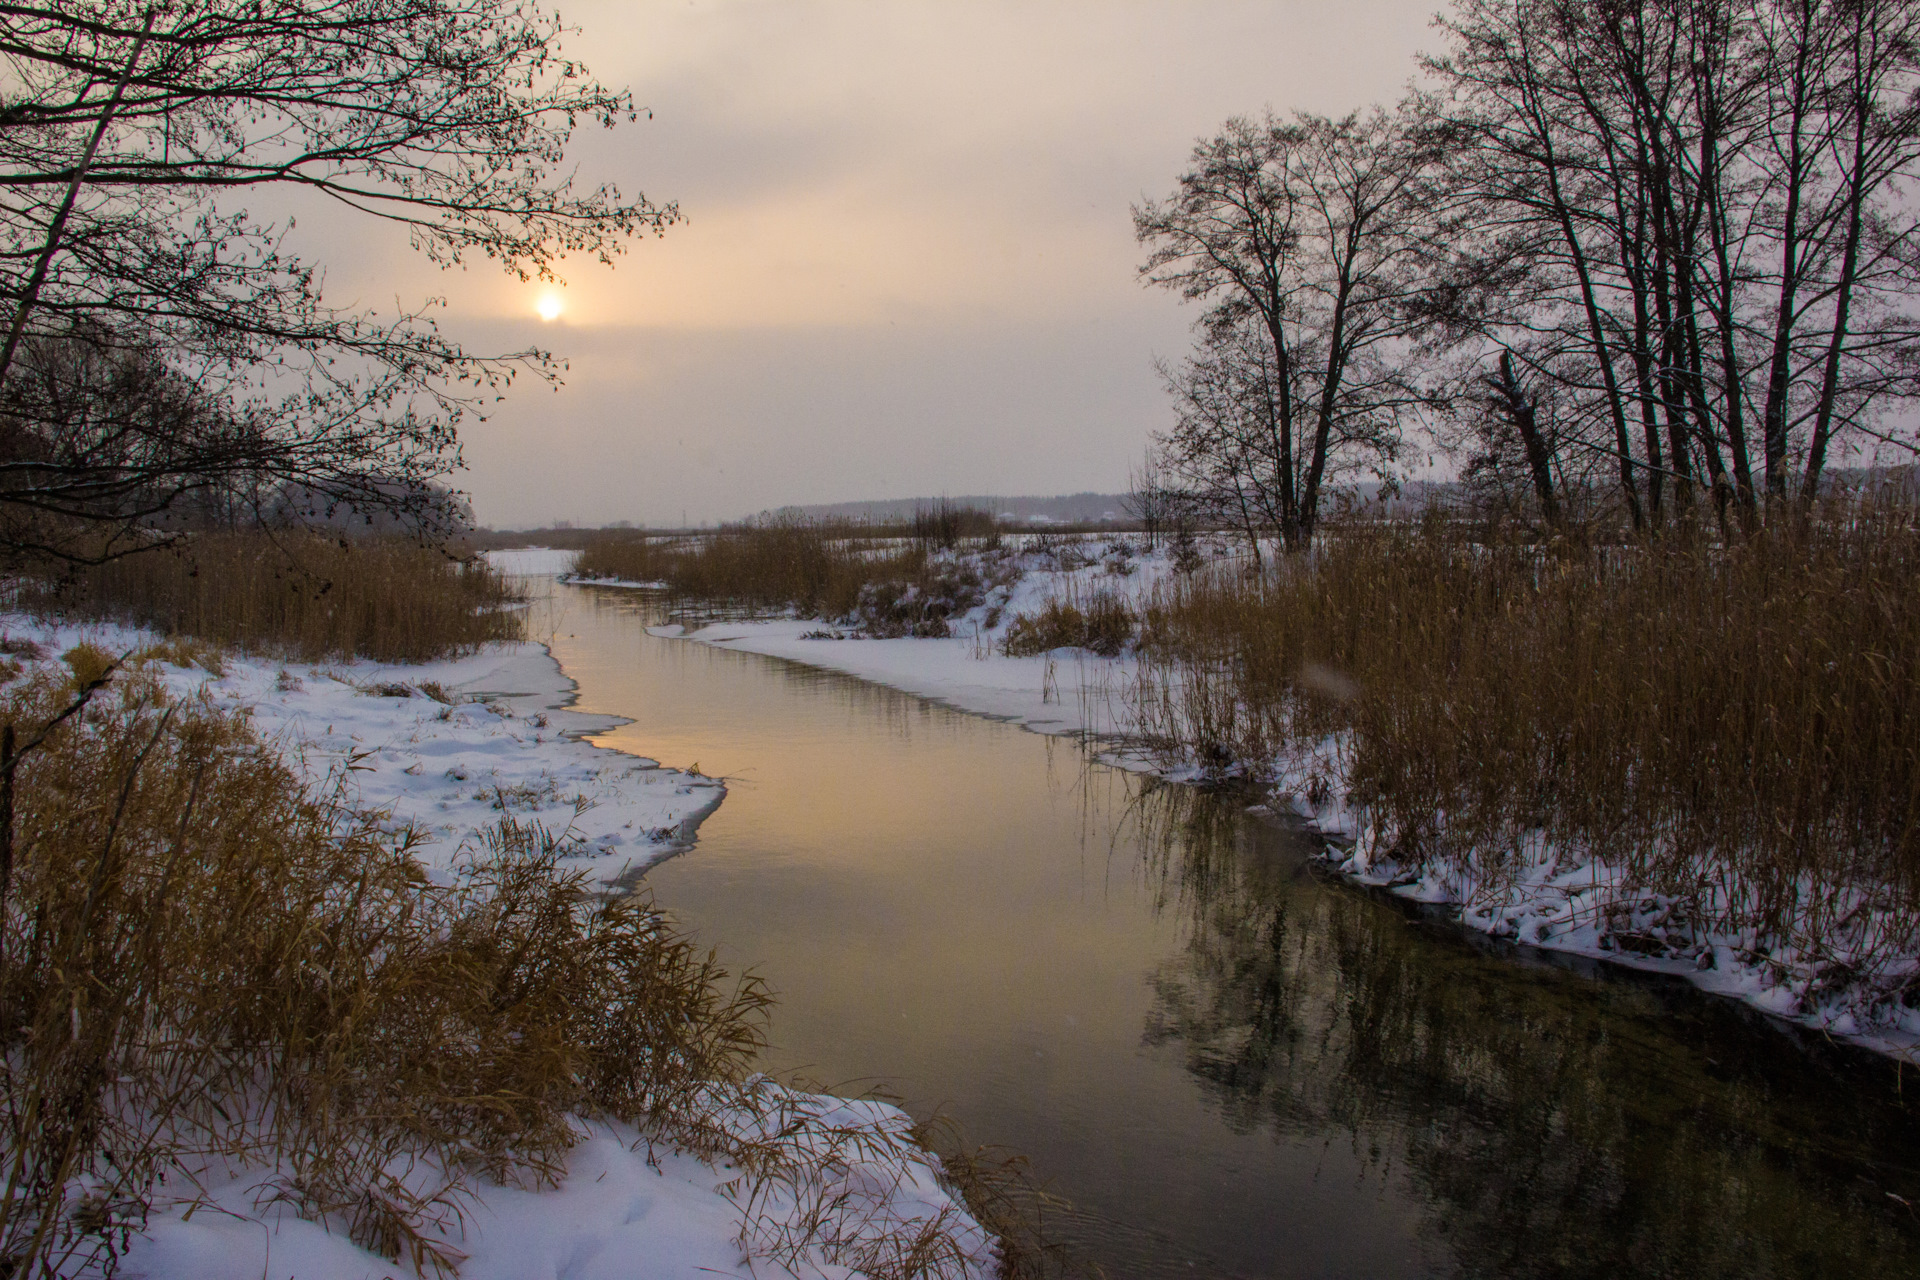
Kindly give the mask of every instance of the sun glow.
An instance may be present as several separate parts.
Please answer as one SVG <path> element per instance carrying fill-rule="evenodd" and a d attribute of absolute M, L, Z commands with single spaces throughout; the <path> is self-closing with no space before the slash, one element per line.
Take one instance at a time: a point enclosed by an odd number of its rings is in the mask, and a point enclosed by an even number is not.
<path fill-rule="evenodd" d="M 536 305 L 537 314 L 544 321 L 550 322 L 556 320 L 564 311 L 564 304 L 559 292 L 549 291 L 542 294 Z"/>

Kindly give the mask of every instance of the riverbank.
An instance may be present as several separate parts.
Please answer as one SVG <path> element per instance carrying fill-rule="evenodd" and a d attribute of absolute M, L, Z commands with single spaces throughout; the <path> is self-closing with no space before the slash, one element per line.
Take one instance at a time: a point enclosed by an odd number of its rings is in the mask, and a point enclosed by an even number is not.
<path fill-rule="evenodd" d="M 631 876 L 690 845 L 700 822 L 725 799 L 724 783 L 595 747 L 581 737 L 622 722 L 571 710 L 574 686 L 543 645 L 522 643 L 492 646 L 469 657 L 421 664 L 277 662 L 198 646 L 174 647 L 175 660 L 156 663 L 161 682 L 176 699 L 204 698 L 218 708 L 244 710 L 258 735 L 285 756 L 311 788 L 343 785 L 347 808 L 387 812 L 390 827 L 410 825 L 420 837 L 412 850 L 432 875 L 446 877 L 460 854 L 504 815 L 558 836 L 568 858 L 605 883 Z M 112 655 L 138 653 L 160 644 L 158 637 L 132 628 L 92 625 L 48 625 L 15 615 L 0 618 L 0 629 L 52 657 L 86 641 Z"/>
<path fill-rule="evenodd" d="M 1802 946 L 1711 925 L 1716 878 L 1704 864 L 1693 878 L 1702 888 L 1691 892 L 1650 892 L 1619 865 L 1577 844 L 1519 832 L 1514 856 L 1488 872 L 1470 858 L 1434 859 L 1409 866 L 1379 819 L 1351 802 L 1352 743 L 1339 734 L 1284 746 L 1264 766 L 1228 768 L 1237 781 L 1260 789 L 1255 816 L 1306 823 L 1327 838 L 1324 862 L 1349 880 L 1442 908 L 1463 926 L 1528 947 L 1677 977 L 1780 1019 L 1904 1061 L 1920 1061 L 1920 1012 L 1907 997 L 1920 970 L 1920 957 L 1899 942 L 1899 925 L 1864 894 L 1846 903 L 1851 932 L 1844 947 Z M 1000 594 L 953 618 L 945 638 L 874 638 L 832 620 L 803 618 L 671 624 L 654 634 L 789 660 L 879 683 L 968 712 L 1004 719 L 1046 734 L 1091 736 L 1105 761 L 1174 781 L 1205 782 L 1222 776 L 1221 763 L 1165 748 L 1148 749 L 1139 728 L 1166 710 L 1149 702 L 1178 691 L 1165 665 L 1148 681 L 1134 652 L 1107 658 L 1084 648 L 1063 647 L 1032 656 L 1008 656 L 1003 649 L 1018 617 L 1038 615 L 1050 601 L 1088 602 L 1105 596 L 1139 612 L 1174 571 L 1169 552 L 1117 554 L 1107 540 L 1096 540 L 1066 558 L 1020 555 L 1020 575 Z M 1232 551 L 1210 547 L 1209 559 L 1230 560 Z"/>
<path fill-rule="evenodd" d="M 465 658 L 420 664 L 279 662 L 161 638 L 129 627 L 49 623 L 9 614 L 0 618 L 14 679 L 55 667 L 79 644 L 131 660 L 175 700 L 241 716 L 311 789 L 339 795 L 343 809 L 416 834 L 410 851 L 428 882 L 448 885 L 504 817 L 555 835 L 563 862 L 605 884 L 624 880 L 686 847 L 726 795 L 721 781 L 591 745 L 580 736 L 626 722 L 573 710 L 574 684 L 541 644 L 497 644 Z M 685 1151 L 626 1125 L 573 1120 L 577 1140 L 561 1157 L 551 1186 L 509 1185 L 423 1161 L 398 1177 L 438 1204 L 428 1236 L 470 1279 L 558 1274 L 578 1280 L 752 1273 L 757 1258 L 831 1275 L 922 1248 L 941 1276 L 990 1274 L 993 1244 L 941 1183 L 938 1160 L 915 1144 L 910 1118 L 886 1104 L 800 1094 L 758 1078 L 715 1097 L 713 1117 L 729 1134 L 711 1150 L 755 1153 L 761 1167 L 746 1169 L 722 1156 Z M 304 1219 L 276 1188 L 288 1171 L 258 1162 L 234 1166 L 215 1156 L 172 1171 L 118 1247 L 122 1272 L 162 1280 L 212 1280 L 295 1273 L 305 1280 L 360 1280 L 397 1274 L 395 1264 L 353 1244 L 344 1221 Z"/>
<path fill-rule="evenodd" d="M 1415 1278 L 1453 1270 L 1524 1277 L 1540 1258 L 1592 1258 L 1593 1269 L 1704 1276 L 1904 1273 L 1914 1255 L 1903 1209 L 1880 1189 L 1920 1202 L 1892 1067 L 1846 1050 L 1801 1052 L 1819 1037 L 1778 1035 L 1745 1008 L 1666 980 L 1593 980 L 1593 965 L 1529 962 L 1508 947 L 1318 873 L 1297 823 L 1249 821 L 1240 789 L 1169 786 L 1085 761 L 1076 744 L 815 667 L 645 633 L 665 613 L 658 595 L 555 587 L 555 650 L 589 706 L 640 719 L 602 740 L 728 776 L 732 791 L 693 852 L 647 873 L 657 899 L 782 993 L 767 1060 L 823 1080 L 875 1079 L 918 1107 L 939 1099 L 972 1141 L 1021 1151 L 1039 1183 L 1070 1205 L 1046 1211 L 1047 1238 L 1116 1276 L 1334 1274 Z"/>

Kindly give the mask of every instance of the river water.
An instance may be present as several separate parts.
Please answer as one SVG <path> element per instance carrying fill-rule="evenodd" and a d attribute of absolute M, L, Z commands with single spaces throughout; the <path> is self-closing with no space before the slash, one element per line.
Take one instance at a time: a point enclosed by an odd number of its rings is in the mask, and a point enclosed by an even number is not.
<path fill-rule="evenodd" d="M 1920 1127 L 1891 1066 L 1818 1045 L 1802 1046 L 1737 1008 L 1673 985 L 1586 973 L 1476 945 L 1461 932 L 1317 875 L 1306 835 L 1245 816 L 1243 803 L 1088 765 L 1073 745 L 812 668 L 645 634 L 659 606 L 638 592 L 558 586 L 550 603 L 554 650 L 588 710 L 631 718 L 600 743 L 729 779 L 729 795 L 690 851 L 647 873 L 654 896 L 734 966 L 757 970 L 780 995 L 766 1066 L 848 1091 L 880 1086 L 918 1115 L 944 1110 L 971 1140 L 1024 1151 L 1036 1177 L 1072 1206 L 1049 1217 L 1048 1233 L 1075 1257 L 1118 1277 L 1920 1276 Z"/>

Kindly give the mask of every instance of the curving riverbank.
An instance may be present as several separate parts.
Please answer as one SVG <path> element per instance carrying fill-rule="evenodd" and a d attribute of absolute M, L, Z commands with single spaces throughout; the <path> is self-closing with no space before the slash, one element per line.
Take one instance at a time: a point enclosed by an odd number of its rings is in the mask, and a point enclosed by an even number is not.
<path fill-rule="evenodd" d="M 1300 823 L 1250 814 L 1236 789 L 1175 786 L 1088 760 L 1072 743 L 807 664 L 651 634 L 667 604 L 643 592 L 556 587 L 557 651 L 590 708 L 636 717 L 603 741 L 709 767 L 734 788 L 692 855 L 660 864 L 646 878 L 658 902 L 782 992 L 767 1063 L 821 1080 L 879 1081 L 923 1115 L 938 1105 L 977 1140 L 1023 1151 L 1037 1179 L 1072 1204 L 1046 1212 L 1050 1236 L 1117 1276 L 1538 1276 L 1577 1256 L 1572 1274 L 1724 1277 L 1904 1274 L 1920 1251 L 1897 1196 L 1920 1202 L 1910 1118 L 1889 1065 L 1810 1036 L 1786 1037 L 1736 1003 L 1708 998 L 1679 982 L 1611 979 L 1588 966 L 1542 962 L 1327 875 Z"/>
<path fill-rule="evenodd" d="M 124 626 L 70 626 L 10 614 L 0 620 L 18 675 L 60 663 L 78 644 L 130 658 L 174 699 L 241 715 L 311 788 L 337 794 L 346 811 L 377 814 L 382 825 L 415 833 L 410 851 L 428 880 L 448 884 L 504 817 L 558 836 L 562 860 L 604 884 L 625 881 L 689 846 L 727 795 L 723 781 L 594 745 L 584 737 L 628 722 L 575 709 L 576 687 L 545 645 L 494 645 L 465 658 L 422 664 L 284 662 L 175 642 Z M 950 1243 L 941 1274 L 985 1275 L 993 1268 L 993 1243 L 943 1185 L 938 1161 L 918 1146 L 910 1118 L 891 1105 L 798 1093 L 757 1078 L 716 1104 L 721 1122 L 739 1131 L 729 1146 L 764 1150 L 771 1179 L 616 1123 L 580 1121 L 551 1186 L 498 1184 L 470 1172 L 420 1167 L 407 1174 L 426 1195 L 442 1184 L 460 1187 L 429 1233 L 471 1278 L 565 1275 L 580 1280 L 750 1272 L 759 1257 L 831 1271 L 853 1257 L 887 1257 L 935 1237 Z M 272 1190 L 286 1169 L 212 1158 L 172 1171 L 121 1248 L 121 1267 L 154 1280 L 209 1280 L 295 1273 L 308 1280 L 360 1280 L 394 1274 L 394 1264 L 353 1244 L 341 1221 L 305 1219 Z"/>

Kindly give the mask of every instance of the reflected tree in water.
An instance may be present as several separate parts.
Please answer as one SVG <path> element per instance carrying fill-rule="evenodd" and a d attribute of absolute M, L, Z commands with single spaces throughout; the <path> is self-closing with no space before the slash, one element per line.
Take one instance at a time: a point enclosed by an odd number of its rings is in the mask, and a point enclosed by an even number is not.
<path fill-rule="evenodd" d="M 1176 1051 L 1233 1128 L 1299 1141 L 1330 1128 L 1349 1132 L 1355 1152 L 1384 1178 L 1403 1177 L 1427 1207 L 1425 1229 L 1461 1274 L 1509 1277 L 1666 1275 L 1739 1277 L 1920 1273 L 1920 1173 L 1920 1126 L 1878 1069 L 1801 1049 L 1734 1007 L 1640 981 L 1594 981 L 1553 966 L 1488 955 L 1451 926 L 1435 925 L 1312 873 L 1303 837 L 1243 819 L 1237 804 L 1182 788 L 1143 784 L 1133 809 L 1159 909 L 1179 915 L 1188 937 L 1181 953 L 1150 975 L 1155 997 L 1144 1041 Z"/>

